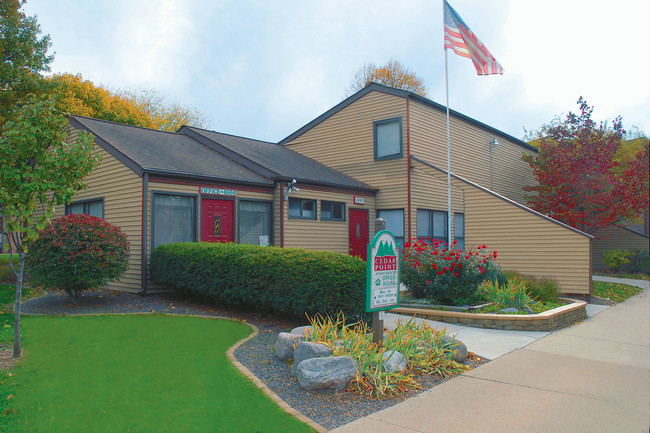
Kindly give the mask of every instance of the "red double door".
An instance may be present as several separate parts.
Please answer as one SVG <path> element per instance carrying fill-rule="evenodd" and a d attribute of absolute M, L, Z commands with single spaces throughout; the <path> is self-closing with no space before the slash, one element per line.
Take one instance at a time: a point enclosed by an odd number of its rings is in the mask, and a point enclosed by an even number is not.
<path fill-rule="evenodd" d="M 203 198 L 201 202 L 201 241 L 208 242 L 220 242 L 222 243 L 234 241 L 234 200 L 224 200 Z"/>
<path fill-rule="evenodd" d="M 349 254 L 367 260 L 367 246 L 369 242 L 369 229 L 368 212 L 367 210 L 353 209 L 349 209 Z"/>

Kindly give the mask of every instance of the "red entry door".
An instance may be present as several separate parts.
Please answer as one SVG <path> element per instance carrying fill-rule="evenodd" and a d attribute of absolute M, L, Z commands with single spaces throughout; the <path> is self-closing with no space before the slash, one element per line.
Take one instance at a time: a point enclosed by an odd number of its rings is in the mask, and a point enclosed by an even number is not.
<path fill-rule="evenodd" d="M 220 200 L 203 198 L 201 204 L 201 241 L 206 242 L 220 242 L 222 243 L 234 241 L 233 232 L 234 234 L 234 201 L 230 200 Z"/>
<path fill-rule="evenodd" d="M 365 261 L 367 258 L 367 246 L 369 242 L 369 229 L 368 210 L 349 209 L 349 255 L 361 257 Z"/>

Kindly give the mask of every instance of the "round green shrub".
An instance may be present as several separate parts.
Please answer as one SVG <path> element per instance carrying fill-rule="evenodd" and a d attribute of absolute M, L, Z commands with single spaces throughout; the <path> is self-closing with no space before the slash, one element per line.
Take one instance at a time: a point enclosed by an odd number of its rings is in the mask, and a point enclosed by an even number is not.
<path fill-rule="evenodd" d="M 129 244 L 126 235 L 117 227 L 100 218 L 82 214 L 76 214 L 54 219 L 50 226 L 39 232 L 39 238 L 28 247 L 27 264 L 30 274 L 46 287 L 65 290 L 72 299 L 78 300 L 82 291 L 92 289 L 118 279 L 123 275 L 127 268 L 129 255 Z"/>

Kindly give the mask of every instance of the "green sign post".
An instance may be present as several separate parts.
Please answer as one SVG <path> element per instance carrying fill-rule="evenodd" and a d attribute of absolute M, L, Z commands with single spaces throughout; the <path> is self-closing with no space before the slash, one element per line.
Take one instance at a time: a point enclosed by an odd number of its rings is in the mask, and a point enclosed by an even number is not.
<path fill-rule="evenodd" d="M 366 312 L 373 312 L 373 342 L 380 342 L 383 338 L 383 311 L 394 308 L 399 307 L 400 285 L 400 250 L 392 234 L 388 231 L 382 230 L 377 233 L 367 248 L 367 260 Z"/>

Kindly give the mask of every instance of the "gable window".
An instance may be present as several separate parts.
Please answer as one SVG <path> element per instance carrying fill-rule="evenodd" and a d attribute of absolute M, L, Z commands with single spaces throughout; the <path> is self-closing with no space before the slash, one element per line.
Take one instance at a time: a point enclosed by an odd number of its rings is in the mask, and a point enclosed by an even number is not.
<path fill-rule="evenodd" d="M 337 202 L 327 201 L 321 200 L 321 220 L 340 221 L 345 221 L 345 202 Z"/>
<path fill-rule="evenodd" d="M 241 243 L 256 245 L 269 245 L 271 242 L 271 203 L 266 201 L 244 200 L 240 200 L 238 206 L 238 241 Z"/>
<path fill-rule="evenodd" d="M 386 221 L 385 229 L 391 232 L 395 238 L 397 243 L 400 248 L 404 245 L 404 213 L 403 209 L 399 209 L 395 210 L 378 210 L 378 216 Z"/>
<path fill-rule="evenodd" d="M 465 235 L 464 231 L 465 227 L 464 214 L 462 213 L 454 213 L 454 238 L 457 242 L 457 247 L 461 249 L 465 249 Z"/>
<path fill-rule="evenodd" d="M 179 242 L 191 242 L 196 241 L 196 197 L 192 195 L 188 195 L 164 193 L 153 193 L 152 204 L 152 248 L 164 244 Z"/>
<path fill-rule="evenodd" d="M 79 214 L 85 214 L 99 218 L 103 218 L 103 199 L 94 199 L 90 200 L 77 201 L 72 203 L 66 206 L 65 213 L 66 215 Z"/>
<path fill-rule="evenodd" d="M 379 160 L 400 158 L 403 156 L 402 145 L 402 121 L 401 117 L 394 118 L 373 122 L 374 132 L 374 156 L 375 160 Z"/>
<path fill-rule="evenodd" d="M 290 219 L 308 219 L 315 220 L 317 215 L 316 211 L 317 209 L 316 200 L 309 199 L 293 198 L 289 198 L 289 210 L 288 215 Z"/>
<path fill-rule="evenodd" d="M 442 242 L 448 242 L 447 231 L 447 212 L 431 210 L 419 209 L 417 211 L 417 234 L 418 238 L 430 238 L 433 240 L 437 239 Z"/>

